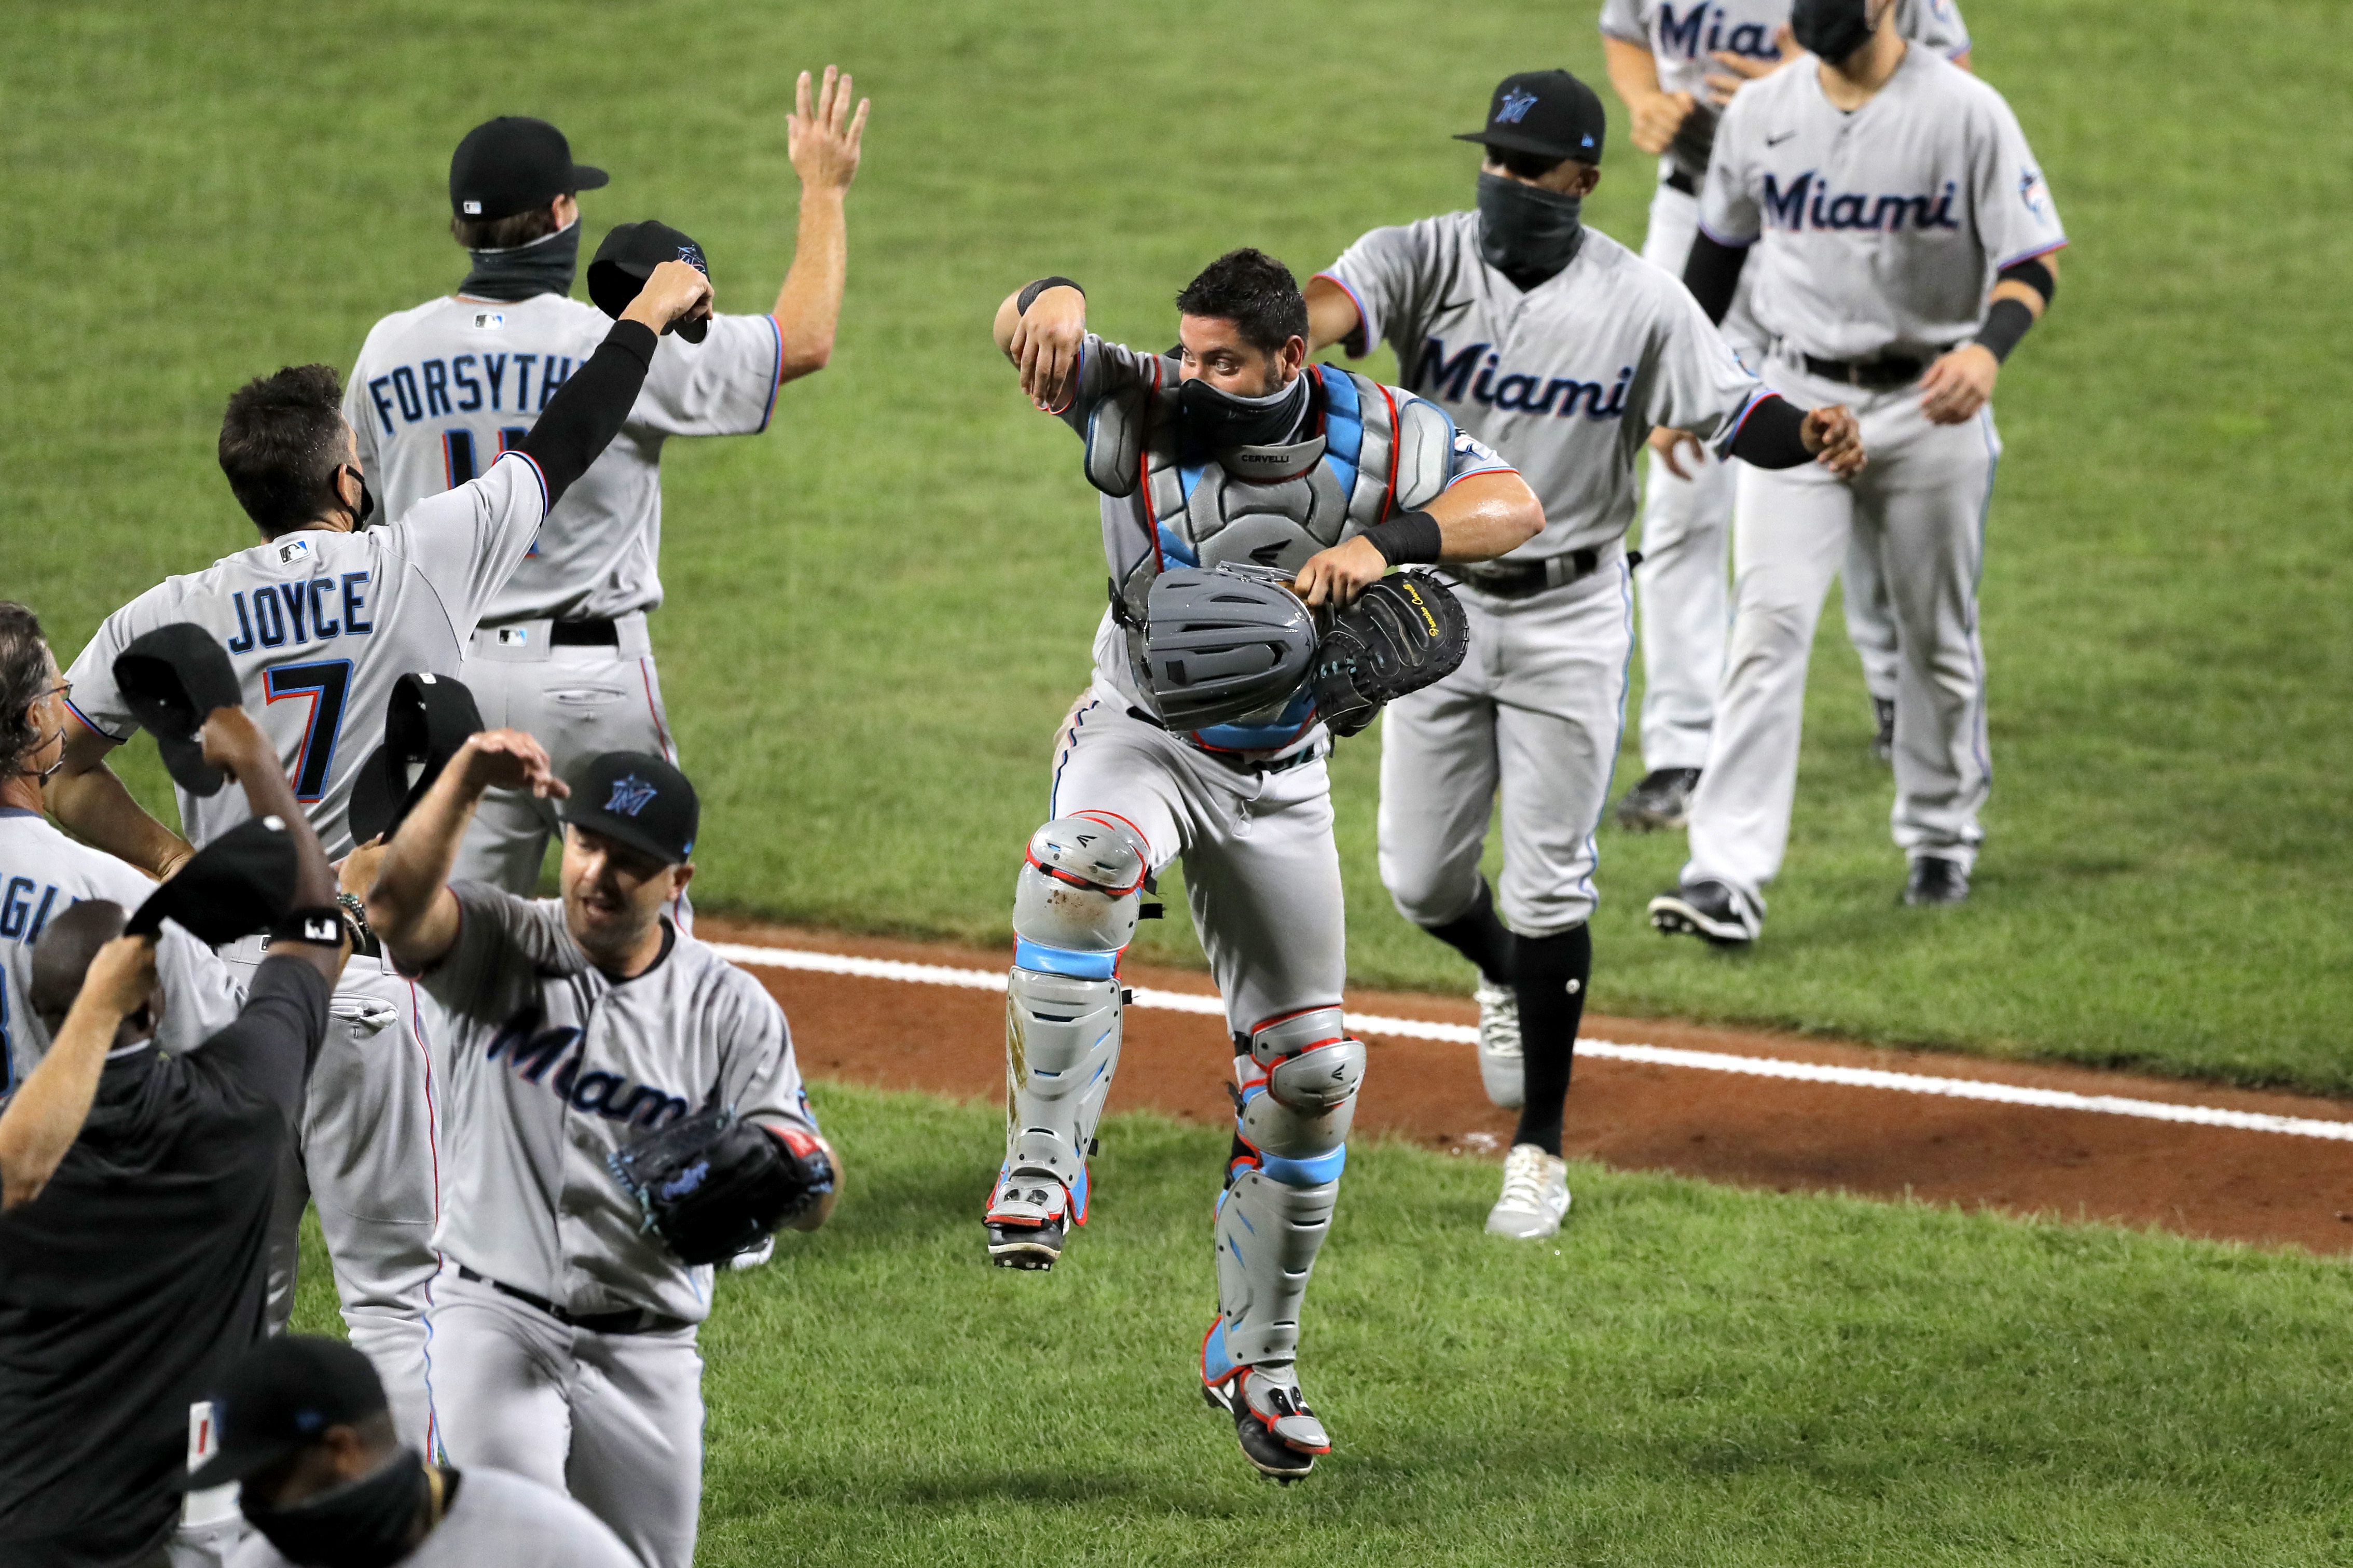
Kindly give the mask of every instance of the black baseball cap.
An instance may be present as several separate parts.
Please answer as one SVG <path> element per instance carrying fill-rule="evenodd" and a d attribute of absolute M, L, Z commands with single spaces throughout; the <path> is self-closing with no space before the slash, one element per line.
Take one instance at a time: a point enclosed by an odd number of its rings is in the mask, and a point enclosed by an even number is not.
<path fill-rule="evenodd" d="M 673 865 L 690 860 L 699 827 L 699 801 L 688 778 L 663 758 L 645 752 L 604 752 L 589 760 L 570 783 L 571 792 L 561 811 L 564 821 L 616 840 Z"/>
<path fill-rule="evenodd" d="M 226 650 L 211 634 L 194 623 L 177 622 L 160 626 L 134 639 L 114 661 L 113 673 L 119 691 L 137 722 L 154 735 L 164 763 L 174 782 L 193 795 L 207 798 L 219 791 L 227 775 L 205 763 L 199 732 L 209 713 L 221 707 L 240 707 L 243 700 L 236 672 Z"/>
<path fill-rule="evenodd" d="M 206 845 L 140 906 L 125 925 L 125 935 L 152 935 L 167 917 L 212 947 L 276 927 L 290 910 L 298 871 L 298 853 L 284 819 L 273 815 L 248 820 Z"/>
<path fill-rule="evenodd" d="M 617 226 L 605 237 L 586 271 L 590 300 L 608 316 L 617 319 L 639 293 L 653 270 L 664 261 L 683 260 L 709 277 L 709 267 L 702 248 L 691 237 L 654 219 Z M 663 331 L 674 331 L 690 342 L 702 342 L 708 332 L 709 320 L 706 314 L 691 321 L 674 322 Z"/>
<path fill-rule="evenodd" d="M 339 1340 L 288 1333 L 266 1338 L 233 1363 L 209 1398 L 220 1446 L 213 1457 L 185 1478 L 184 1489 L 199 1490 L 240 1481 L 317 1441 L 330 1426 L 355 1426 L 389 1408 L 381 1380 L 365 1355 Z"/>
<path fill-rule="evenodd" d="M 1504 79 L 1494 90 L 1485 129 L 1454 138 L 1492 147 L 1559 159 L 1575 159 L 1597 165 L 1601 160 L 1606 127 L 1604 105 L 1592 89 L 1565 69 L 1517 73 Z"/>
<path fill-rule="evenodd" d="M 465 683 L 426 671 L 401 676 L 387 704 L 384 742 L 366 757 L 353 779 L 348 818 L 354 842 L 364 844 L 392 832 L 420 800 L 468 738 L 484 727 L 477 703 Z"/>
<path fill-rule="evenodd" d="M 573 162 L 567 139 L 553 125 L 539 119 L 509 116 L 489 121 L 470 131 L 452 155 L 448 192 L 454 215 L 466 219 L 498 219 L 546 205 L 557 196 L 607 186 L 609 178 L 604 170 Z"/>

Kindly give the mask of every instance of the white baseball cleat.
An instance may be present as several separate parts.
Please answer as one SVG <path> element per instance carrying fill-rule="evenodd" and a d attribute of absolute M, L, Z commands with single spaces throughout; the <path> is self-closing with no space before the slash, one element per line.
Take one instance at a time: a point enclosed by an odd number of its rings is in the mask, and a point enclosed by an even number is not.
<path fill-rule="evenodd" d="M 1479 1062 L 1484 1090 L 1493 1103 L 1502 1109 L 1517 1109 L 1523 1104 L 1525 1092 L 1523 1041 L 1515 991 L 1510 986 L 1493 984 L 1482 976 L 1473 994 L 1479 1008 Z"/>
<path fill-rule="evenodd" d="M 1544 1239 L 1556 1235 L 1571 1204 L 1564 1158 L 1549 1154 L 1535 1144 L 1514 1144 L 1506 1156 L 1502 1194 L 1489 1215 L 1485 1228 L 1489 1234 L 1524 1240 Z"/>
<path fill-rule="evenodd" d="M 774 1257 L 776 1243 L 773 1234 L 762 1241 L 758 1247 L 733 1256 L 728 1262 L 728 1268 L 734 1271 L 749 1270 L 767 1264 Z"/>

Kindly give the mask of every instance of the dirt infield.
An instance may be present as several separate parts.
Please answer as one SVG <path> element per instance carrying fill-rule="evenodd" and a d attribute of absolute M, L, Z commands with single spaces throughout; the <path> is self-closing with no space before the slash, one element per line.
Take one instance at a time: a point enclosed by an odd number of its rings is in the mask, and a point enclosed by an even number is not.
<path fill-rule="evenodd" d="M 2125 1115 L 1580 1057 L 1566 1119 L 1565 1152 L 1620 1168 L 1659 1170 L 1770 1190 L 1833 1190 L 2163 1227 L 2201 1237 L 2353 1253 L 2353 1140 L 2189 1124 Z M 786 969 L 748 965 L 787 1009 L 804 1070 L 812 1076 L 991 1100 L 1003 1094 L 1002 996 L 987 989 Z M 2353 1124 L 2353 1103 L 1940 1054 L 1885 1050 L 1652 1020 L 1588 1016 L 1588 1038 L 1760 1058 Z M 1485 1101 L 1470 1046 L 1365 1031 L 1372 1054 L 1356 1126 L 1466 1153 L 1499 1153 L 1514 1121 Z M 1140 1006 L 1132 1010 L 1113 1109 L 1149 1107 L 1202 1122 L 1227 1121 L 1230 1051 L 1217 1017 Z M 1009 953 L 707 919 L 696 922 L 704 939 L 1002 973 Z M 1366 992 L 1348 996 L 1351 1013 L 1458 1025 L 1476 1023 L 1465 998 Z M 1213 994 L 1204 974 L 1132 966 L 1128 984 L 1198 995 Z"/>

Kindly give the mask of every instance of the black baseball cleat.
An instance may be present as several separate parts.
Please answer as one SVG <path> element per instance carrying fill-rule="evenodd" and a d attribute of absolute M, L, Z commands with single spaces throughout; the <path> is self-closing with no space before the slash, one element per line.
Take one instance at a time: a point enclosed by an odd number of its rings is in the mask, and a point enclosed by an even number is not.
<path fill-rule="evenodd" d="M 1937 856 L 1923 856 L 1911 860 L 1906 882 L 1900 901 L 1906 906 L 1950 905 L 1966 901 L 1969 894 L 1968 874 L 1959 861 Z"/>
<path fill-rule="evenodd" d="M 1060 1180 L 1052 1175 L 1032 1171 L 1004 1173 L 994 1190 L 984 1221 L 990 1260 L 997 1267 L 1037 1271 L 1049 1270 L 1060 1257 L 1070 1216 L 1070 1194 Z"/>
<path fill-rule="evenodd" d="M 1244 1368 L 1223 1381 L 1203 1385 L 1205 1402 L 1234 1418 L 1239 1444 L 1246 1458 L 1262 1474 L 1286 1486 L 1311 1474 L 1318 1455 L 1330 1452 L 1330 1437 L 1301 1394 L 1293 1369 Z"/>
<path fill-rule="evenodd" d="M 1875 729 L 1871 749 L 1873 758 L 1883 763 L 1892 763 L 1895 715 L 1894 701 L 1873 698 L 1872 701 Z"/>
<path fill-rule="evenodd" d="M 1619 825 L 1633 832 L 1685 827 L 1690 800 L 1702 771 L 1694 768 L 1664 768 L 1651 770 L 1621 798 L 1615 814 Z"/>
<path fill-rule="evenodd" d="M 1698 936 L 1717 946 L 1740 947 L 1753 943 L 1761 931 L 1761 919 L 1749 901 L 1728 885 L 1714 879 L 1699 879 L 1683 884 L 1652 900 L 1647 909 L 1652 927 L 1664 935 L 1683 934 Z"/>

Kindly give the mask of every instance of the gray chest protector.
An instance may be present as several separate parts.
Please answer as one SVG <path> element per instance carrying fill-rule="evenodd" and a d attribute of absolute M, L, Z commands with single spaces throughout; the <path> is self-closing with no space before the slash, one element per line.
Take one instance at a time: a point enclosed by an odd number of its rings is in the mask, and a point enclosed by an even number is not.
<path fill-rule="evenodd" d="M 1443 410 L 1339 367 L 1317 363 L 1303 374 L 1314 377 L 1305 440 L 1282 446 L 1246 446 L 1213 453 L 1191 432 L 1179 406 L 1177 380 L 1170 361 L 1161 381 L 1103 399 L 1088 419 L 1084 466 L 1089 481 L 1106 495 L 1127 500 L 1151 548 L 1114 587 L 1130 618 L 1143 620 L 1153 577 L 1169 568 L 1243 563 L 1294 574 L 1312 555 L 1382 520 L 1428 505 L 1447 485 L 1455 427 Z"/>

